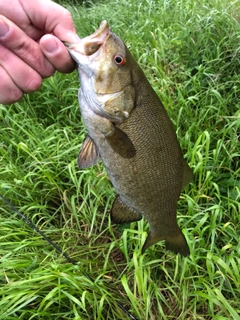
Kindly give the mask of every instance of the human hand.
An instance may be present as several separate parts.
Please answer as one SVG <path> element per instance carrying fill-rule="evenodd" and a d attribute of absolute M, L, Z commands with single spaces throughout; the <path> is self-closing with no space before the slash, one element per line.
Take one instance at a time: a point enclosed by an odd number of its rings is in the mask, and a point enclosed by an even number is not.
<path fill-rule="evenodd" d="M 67 50 L 61 41 L 76 42 L 76 37 L 75 30 L 72 18 L 69 12 L 61 6 L 49 0 L 11 0 L 7 5 L 5 0 L 0 0 L 0 103 L 7 104 L 15 102 L 21 99 L 24 93 L 29 93 L 35 91 L 41 86 L 43 78 L 49 77 L 57 70 L 63 73 L 72 72 L 75 66 Z"/>

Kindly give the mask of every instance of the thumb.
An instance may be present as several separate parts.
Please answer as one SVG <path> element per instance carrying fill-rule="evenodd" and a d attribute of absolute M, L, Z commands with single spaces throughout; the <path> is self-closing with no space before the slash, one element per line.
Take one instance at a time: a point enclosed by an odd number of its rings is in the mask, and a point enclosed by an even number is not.
<path fill-rule="evenodd" d="M 75 64 L 73 60 L 71 58 L 68 52 L 68 51 L 64 45 L 58 38 L 53 35 L 48 34 L 43 36 L 40 40 L 39 44 L 42 51 L 44 55 L 54 67 L 57 70 L 63 73 L 67 73 L 72 72 L 75 68 Z"/>

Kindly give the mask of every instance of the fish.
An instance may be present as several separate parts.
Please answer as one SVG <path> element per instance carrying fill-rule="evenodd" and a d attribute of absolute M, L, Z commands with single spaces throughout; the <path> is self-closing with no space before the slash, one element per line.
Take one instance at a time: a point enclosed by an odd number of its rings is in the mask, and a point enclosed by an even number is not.
<path fill-rule="evenodd" d="M 187 242 L 177 223 L 177 204 L 181 191 L 193 179 L 193 173 L 184 158 L 172 123 L 161 101 L 127 47 L 121 39 L 110 29 L 108 23 L 105 19 L 93 34 L 81 39 L 75 43 L 65 43 L 71 57 L 75 61 L 79 76 L 80 86 L 78 97 L 82 118 L 87 131 L 87 135 L 82 144 L 78 158 L 78 168 L 83 169 L 88 168 L 101 160 L 116 192 L 116 196 L 110 212 L 112 222 L 117 224 L 128 223 L 140 220 L 144 217 L 149 223 L 149 231 L 142 249 L 143 254 L 147 248 L 164 239 L 166 249 L 183 256 L 188 256 L 190 252 Z"/>

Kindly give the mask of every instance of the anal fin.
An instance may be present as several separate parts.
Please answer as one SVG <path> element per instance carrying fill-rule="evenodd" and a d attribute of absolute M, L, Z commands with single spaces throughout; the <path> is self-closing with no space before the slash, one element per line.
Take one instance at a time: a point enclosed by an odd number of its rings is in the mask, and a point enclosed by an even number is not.
<path fill-rule="evenodd" d="M 83 142 L 79 153 L 78 160 L 78 165 L 79 169 L 84 169 L 89 167 L 95 164 L 99 159 L 100 158 L 99 153 L 97 147 L 91 138 L 87 135 Z"/>
<path fill-rule="evenodd" d="M 142 214 L 138 212 L 123 202 L 119 195 L 117 195 L 113 204 L 111 211 L 111 218 L 114 223 L 119 223 L 117 224 L 126 223 L 142 220 Z"/>

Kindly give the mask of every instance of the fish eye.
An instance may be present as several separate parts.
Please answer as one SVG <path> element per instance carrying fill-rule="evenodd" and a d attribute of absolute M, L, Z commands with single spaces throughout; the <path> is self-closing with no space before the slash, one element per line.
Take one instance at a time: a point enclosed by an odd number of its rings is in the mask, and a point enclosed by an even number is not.
<path fill-rule="evenodd" d="M 117 65 L 122 66 L 124 65 L 126 61 L 125 58 L 126 57 L 121 56 L 123 55 L 117 54 L 114 56 L 114 61 Z"/>

